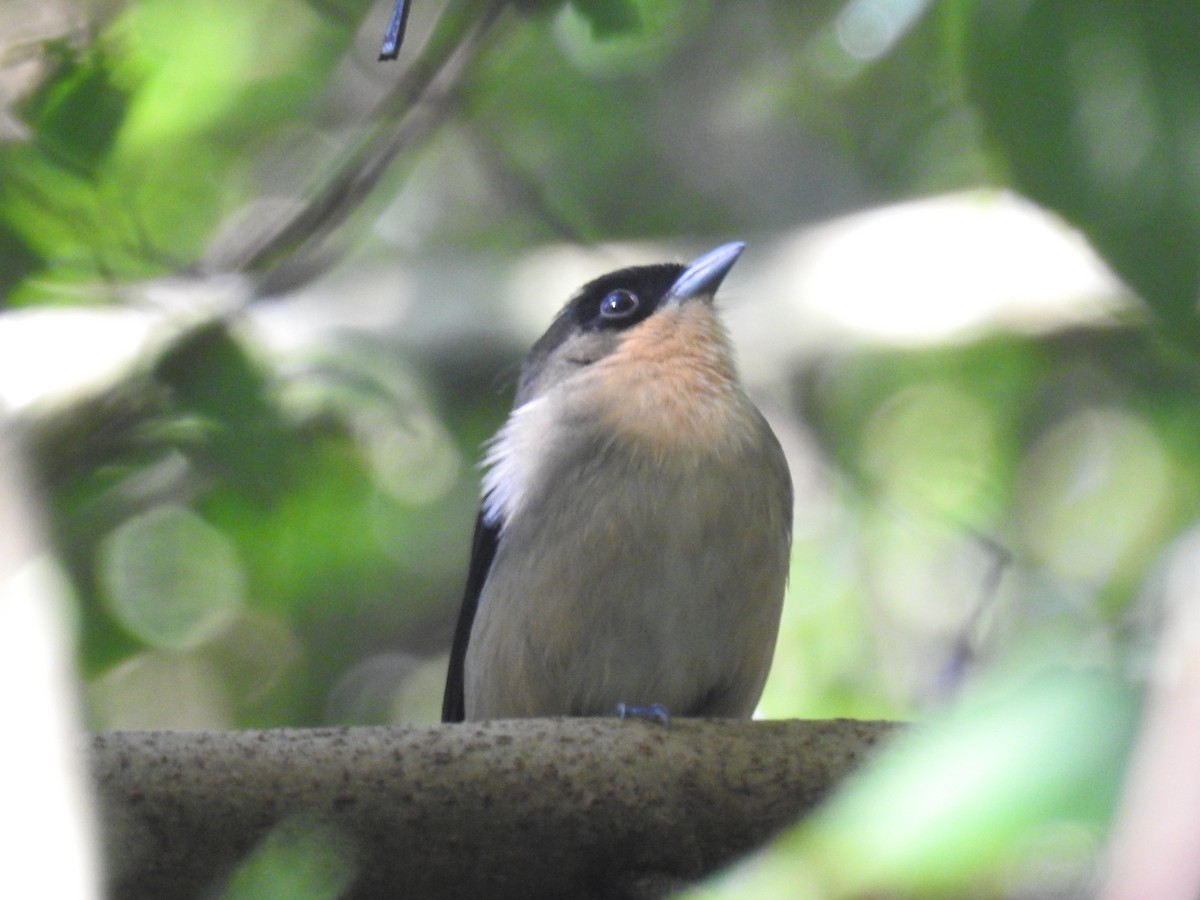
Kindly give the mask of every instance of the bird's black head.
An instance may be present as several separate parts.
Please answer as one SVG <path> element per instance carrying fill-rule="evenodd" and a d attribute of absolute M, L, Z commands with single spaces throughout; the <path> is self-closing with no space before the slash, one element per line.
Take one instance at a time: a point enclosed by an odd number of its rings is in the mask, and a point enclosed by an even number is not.
<path fill-rule="evenodd" d="M 653 315 L 685 269 L 681 264 L 660 264 L 625 268 L 609 273 L 589 282 L 576 292 L 558 314 L 552 324 L 532 348 L 524 364 L 518 394 L 518 403 L 525 399 L 536 377 L 544 372 L 550 359 L 576 367 L 594 362 L 612 347 L 616 333 L 633 327 Z"/>
<path fill-rule="evenodd" d="M 741 252 L 742 243 L 731 243 L 715 249 L 687 266 L 670 263 L 625 268 L 602 276 L 586 284 L 569 300 L 548 329 L 534 345 L 523 366 L 517 398 L 518 405 L 539 393 L 548 385 L 571 371 L 598 361 L 615 348 L 622 332 L 635 327 L 667 305 L 702 296 L 710 298 Z"/>
<path fill-rule="evenodd" d="M 548 355 L 568 337 L 581 331 L 622 330 L 632 327 L 652 315 L 686 267 L 679 264 L 660 264 L 627 268 L 606 274 L 584 285 L 565 305 L 549 328 L 533 347 L 531 355 Z"/>

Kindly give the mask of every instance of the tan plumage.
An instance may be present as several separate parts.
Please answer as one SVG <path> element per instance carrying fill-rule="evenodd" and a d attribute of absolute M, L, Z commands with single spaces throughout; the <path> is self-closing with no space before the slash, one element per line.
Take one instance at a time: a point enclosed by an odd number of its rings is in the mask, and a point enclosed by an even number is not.
<path fill-rule="evenodd" d="M 712 306 L 712 293 L 741 249 L 729 244 L 687 268 L 671 266 L 624 270 L 591 283 L 576 295 L 530 354 L 512 415 L 490 445 L 476 558 L 487 557 L 486 573 L 475 579 L 477 610 L 469 588 L 447 689 L 446 719 L 611 714 L 616 704 L 663 704 L 672 715 L 749 716 L 757 703 L 773 653 L 789 559 L 792 492 L 785 459 L 773 432 L 740 387 L 727 335 Z M 630 305 L 628 294 L 635 300 L 623 319 L 591 312 Z"/>

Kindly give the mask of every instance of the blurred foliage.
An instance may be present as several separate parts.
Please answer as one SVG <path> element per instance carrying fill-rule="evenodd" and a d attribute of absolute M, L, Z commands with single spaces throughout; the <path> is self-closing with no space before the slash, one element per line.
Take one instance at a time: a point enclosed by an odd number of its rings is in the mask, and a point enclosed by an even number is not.
<path fill-rule="evenodd" d="M 759 245 L 838 215 L 961 188 L 1012 186 L 1081 230 L 1136 297 L 1118 317 L 1045 333 L 1001 330 L 915 347 L 862 339 L 790 354 L 769 386 L 798 480 L 796 547 L 783 633 L 762 711 L 771 716 L 926 716 L 933 721 L 769 854 L 701 892 L 725 895 L 998 894 L 1086 880 L 1114 802 L 1136 720 L 1137 680 L 1155 643 L 1173 544 L 1200 512 L 1200 372 L 1195 361 L 1200 197 L 1196 152 L 1200 41 L 1191 4 L 1056 0 L 587 0 L 498 3 L 416 0 L 398 64 L 373 61 L 391 3 L 360 0 L 133 0 L 105 4 L 31 0 L 0 11 L 0 323 L 30 310 L 98 308 L 154 313 L 141 356 L 104 389 L 23 409 L 62 555 L 77 588 L 89 714 L 95 726 L 241 727 L 434 719 L 476 502 L 478 449 L 507 411 L 502 382 L 523 349 L 506 299 L 511 261 L 540 244 L 747 235 Z M 261 896 L 278 876 L 287 895 L 335 895 L 347 874 L 336 852 L 306 875 L 289 862 L 308 853 L 305 834 L 275 836 L 231 883 L 231 894 Z M 266 339 L 271 316 L 318 335 L 300 346 Z M 372 291 L 391 308 L 384 323 L 353 324 Z M 71 360 L 66 340 L 35 351 Z"/>
<path fill-rule="evenodd" d="M 272 831 L 230 880 L 223 895 L 226 900 L 330 900 L 344 895 L 353 882 L 354 869 L 352 841 L 318 822 L 300 821 L 288 822 Z"/>
<path fill-rule="evenodd" d="M 974 94 L 1018 186 L 1080 226 L 1113 267 L 1194 352 L 1196 337 L 1195 306 L 1200 284 L 1197 248 L 1200 243 L 1200 203 L 1195 160 L 1196 109 L 1200 107 L 1200 59 L 1196 56 L 1195 6 L 1184 2 L 1157 3 L 1152 10 L 1137 0 L 1080 4 L 1065 0 L 1017 3 L 980 2 L 975 27 L 968 33 L 968 73 Z"/>
<path fill-rule="evenodd" d="M 1118 785 L 1136 723 L 1137 704 L 1129 687 L 1105 676 L 1056 673 L 1001 687 L 994 684 L 933 724 L 900 739 L 883 758 L 810 819 L 778 841 L 776 847 L 688 895 L 696 897 L 731 896 L 866 897 L 884 896 L 1084 896 L 1080 872 L 1087 872 L 1096 853 L 1099 829 L 1112 813 Z"/>

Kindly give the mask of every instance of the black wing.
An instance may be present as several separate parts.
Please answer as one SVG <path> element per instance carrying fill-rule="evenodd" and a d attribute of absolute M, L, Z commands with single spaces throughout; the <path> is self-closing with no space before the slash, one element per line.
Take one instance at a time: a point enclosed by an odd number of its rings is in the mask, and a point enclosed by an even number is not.
<path fill-rule="evenodd" d="M 481 593 L 497 549 L 499 538 L 499 524 L 486 524 L 482 509 L 476 521 L 467 581 L 453 642 L 443 702 L 442 722 L 462 722 L 465 716 L 464 679 L 464 663 L 471 632 Z"/>

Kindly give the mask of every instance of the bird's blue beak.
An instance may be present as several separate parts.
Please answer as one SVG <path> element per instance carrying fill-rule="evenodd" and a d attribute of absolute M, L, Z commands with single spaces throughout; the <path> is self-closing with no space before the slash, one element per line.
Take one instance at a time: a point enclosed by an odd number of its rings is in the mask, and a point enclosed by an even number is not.
<path fill-rule="evenodd" d="M 744 242 L 731 242 L 711 250 L 693 261 L 677 279 L 664 299 L 666 303 L 677 303 L 696 297 L 713 295 L 744 249 Z"/>

